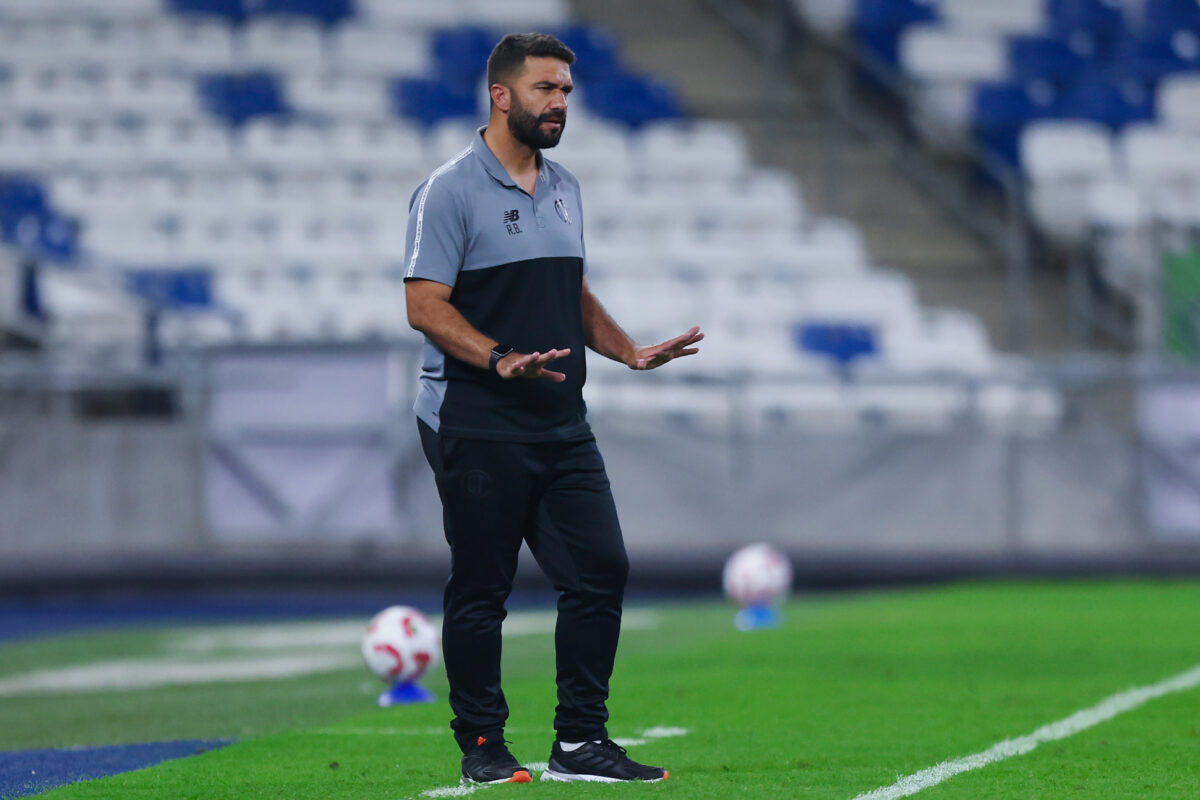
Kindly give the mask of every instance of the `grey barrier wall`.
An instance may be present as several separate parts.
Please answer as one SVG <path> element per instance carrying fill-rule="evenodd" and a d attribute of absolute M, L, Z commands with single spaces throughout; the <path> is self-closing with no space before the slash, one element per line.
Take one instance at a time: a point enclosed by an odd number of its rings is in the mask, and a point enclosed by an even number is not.
<path fill-rule="evenodd" d="M 610 473 L 635 573 L 710 573 L 739 544 L 768 540 L 790 551 L 803 579 L 829 570 L 938 573 L 940 565 L 969 564 L 983 570 L 1045 559 L 1064 564 L 1198 563 L 1200 474 L 1195 445 L 1200 429 L 1188 412 L 1198 382 L 1174 383 L 1141 399 L 1128 381 L 1071 381 L 1060 388 L 1063 409 L 1052 426 L 999 430 L 966 413 L 933 428 L 897 425 L 875 415 L 850 426 L 814 426 L 770 415 L 748 425 L 738 398 L 748 387 L 736 382 L 718 388 L 734 401 L 720 414 L 688 407 L 701 388 L 688 384 L 664 410 L 637 403 L 597 402 L 591 418 Z M 447 561 L 435 488 L 420 450 L 410 406 L 416 367 L 411 349 L 380 347 L 233 350 L 212 355 L 201 381 L 182 382 L 180 411 L 164 419 L 82 419 L 61 389 L 5 395 L 0 453 L 0 586 L 121 576 L 132 579 L 302 575 L 314 579 L 403 573 L 441 578 Z M 665 371 L 629 377 L 634 386 L 673 386 Z M 1149 434 L 1139 433 L 1136 410 Z"/>

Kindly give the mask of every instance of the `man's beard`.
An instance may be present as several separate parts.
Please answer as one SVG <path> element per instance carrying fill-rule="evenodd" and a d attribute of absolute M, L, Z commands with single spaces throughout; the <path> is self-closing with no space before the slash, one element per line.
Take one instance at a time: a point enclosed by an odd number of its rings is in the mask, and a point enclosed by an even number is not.
<path fill-rule="evenodd" d="M 557 145 L 565 128 L 566 111 L 549 111 L 539 116 L 535 116 L 524 109 L 513 93 L 508 117 L 508 128 L 515 139 L 522 144 L 533 149 L 551 148 Z M 560 122 L 560 128 L 545 133 L 540 126 L 546 122 Z"/>

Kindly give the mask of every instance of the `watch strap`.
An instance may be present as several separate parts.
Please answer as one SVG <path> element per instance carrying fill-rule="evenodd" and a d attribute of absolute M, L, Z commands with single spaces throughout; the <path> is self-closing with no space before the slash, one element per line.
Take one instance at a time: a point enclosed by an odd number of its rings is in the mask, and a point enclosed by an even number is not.
<path fill-rule="evenodd" d="M 489 369 L 493 372 L 497 372 L 498 362 L 504 357 L 513 352 L 515 348 L 510 345 L 504 344 L 498 344 L 491 349 L 489 360 Z"/>

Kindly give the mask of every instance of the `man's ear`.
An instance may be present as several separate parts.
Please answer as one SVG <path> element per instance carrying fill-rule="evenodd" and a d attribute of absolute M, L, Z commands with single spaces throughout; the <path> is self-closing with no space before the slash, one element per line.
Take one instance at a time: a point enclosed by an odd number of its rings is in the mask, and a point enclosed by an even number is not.
<path fill-rule="evenodd" d="M 497 83 L 490 86 L 490 94 L 492 102 L 499 110 L 506 113 L 509 111 L 511 100 L 511 94 L 509 88 L 501 84 Z"/>

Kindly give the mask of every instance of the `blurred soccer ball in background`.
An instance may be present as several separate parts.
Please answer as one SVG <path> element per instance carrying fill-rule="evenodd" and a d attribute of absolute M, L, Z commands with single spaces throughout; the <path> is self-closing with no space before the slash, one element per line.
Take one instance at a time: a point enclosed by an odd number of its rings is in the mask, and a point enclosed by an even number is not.
<path fill-rule="evenodd" d="M 440 646 L 439 637 L 435 628 L 424 614 L 413 608 L 405 606 L 393 606 L 385 609 L 372 618 L 362 642 L 362 653 L 369 669 L 388 684 L 406 684 L 416 682 L 432 667 L 436 665 Z"/>
<path fill-rule="evenodd" d="M 777 606 L 786 598 L 790 590 L 793 574 L 790 562 L 782 552 L 768 544 L 758 543 L 739 548 L 726 562 L 723 573 L 723 587 L 726 596 L 743 608 Z"/>

